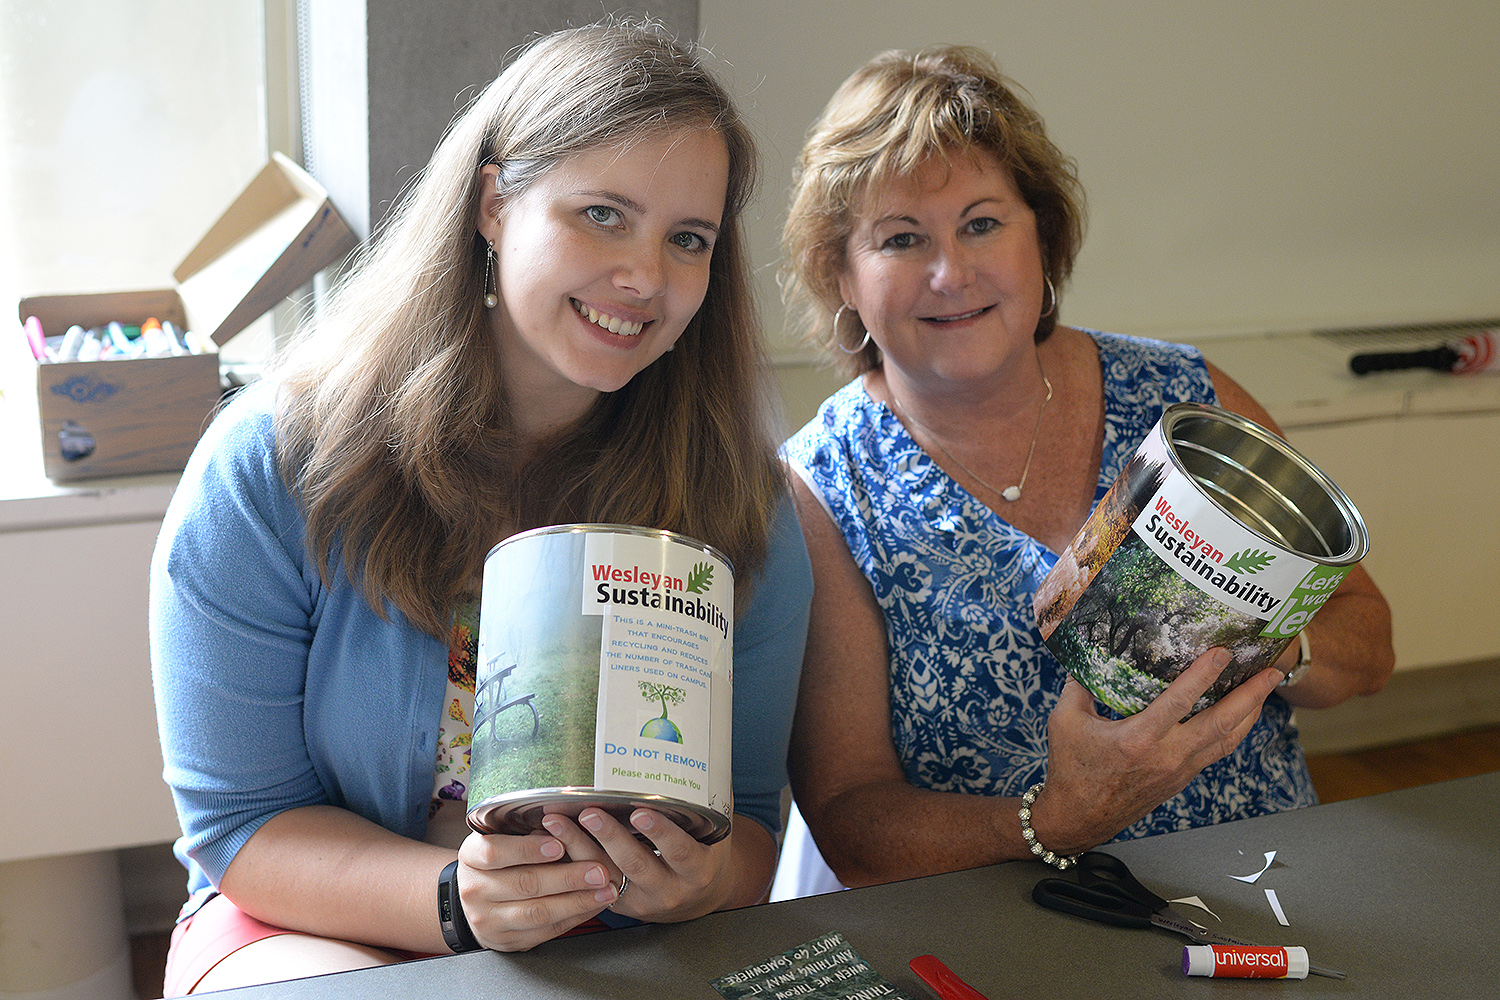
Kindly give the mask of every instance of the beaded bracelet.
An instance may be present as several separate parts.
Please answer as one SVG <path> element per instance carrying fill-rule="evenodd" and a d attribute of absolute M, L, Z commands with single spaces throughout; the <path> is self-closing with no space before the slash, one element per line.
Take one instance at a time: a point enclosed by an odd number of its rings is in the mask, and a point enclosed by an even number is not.
<path fill-rule="evenodd" d="M 1059 855 L 1045 848 L 1037 839 L 1031 824 L 1031 808 L 1037 796 L 1044 787 L 1044 782 L 1038 782 L 1029 788 L 1022 797 L 1022 808 L 1017 812 L 1020 819 L 1022 836 L 1027 843 L 1032 854 L 1044 862 L 1061 870 L 1065 870 L 1077 863 L 1078 856 Z"/>

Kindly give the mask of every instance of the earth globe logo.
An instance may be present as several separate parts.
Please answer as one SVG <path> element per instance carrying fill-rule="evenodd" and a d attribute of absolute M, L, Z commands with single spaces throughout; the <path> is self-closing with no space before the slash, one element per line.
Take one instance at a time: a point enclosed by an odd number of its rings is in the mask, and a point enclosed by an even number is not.
<path fill-rule="evenodd" d="M 640 680 L 639 687 L 643 698 L 660 702 L 662 710 L 661 715 L 648 721 L 641 730 L 641 736 L 680 744 L 684 742 L 682 734 L 678 726 L 668 718 L 668 705 L 679 705 L 686 699 L 686 693 L 683 688 Z"/>

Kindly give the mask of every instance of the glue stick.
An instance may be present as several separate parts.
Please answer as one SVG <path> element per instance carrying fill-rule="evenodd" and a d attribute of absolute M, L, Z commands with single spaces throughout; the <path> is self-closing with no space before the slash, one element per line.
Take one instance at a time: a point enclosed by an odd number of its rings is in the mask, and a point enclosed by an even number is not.
<path fill-rule="evenodd" d="M 1309 962 L 1306 950 L 1301 947 L 1191 946 L 1184 946 L 1183 969 L 1185 975 L 1196 976 L 1248 978 L 1283 978 L 1302 979 L 1308 976 Z"/>

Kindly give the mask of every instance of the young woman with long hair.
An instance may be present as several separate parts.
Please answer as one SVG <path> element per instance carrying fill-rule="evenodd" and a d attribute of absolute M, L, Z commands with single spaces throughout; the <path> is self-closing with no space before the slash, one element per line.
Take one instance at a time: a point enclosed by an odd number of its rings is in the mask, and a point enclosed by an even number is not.
<path fill-rule="evenodd" d="M 812 587 L 806 552 L 774 452 L 740 219 L 756 175 L 753 143 L 728 96 L 691 51 L 651 24 L 610 22 L 550 35 L 533 44 L 458 117 L 400 208 L 357 259 L 310 332 L 220 414 L 199 445 L 166 518 L 152 573 L 152 650 L 166 769 L 184 827 L 176 851 L 188 870 L 190 899 L 174 938 L 166 995 L 389 962 L 454 947 L 440 926 L 436 887 L 446 877 L 469 929 L 458 946 L 521 950 L 592 921 L 675 921 L 764 899 L 774 867 L 784 760 Z M 546 817 L 543 830 L 524 836 L 470 834 L 463 821 L 475 622 L 484 557 L 497 542 L 528 527 L 602 521 L 669 529 L 715 545 L 735 565 L 733 823 L 727 839 L 705 846 L 655 810 L 637 809 L 623 822 L 598 809 Z"/>

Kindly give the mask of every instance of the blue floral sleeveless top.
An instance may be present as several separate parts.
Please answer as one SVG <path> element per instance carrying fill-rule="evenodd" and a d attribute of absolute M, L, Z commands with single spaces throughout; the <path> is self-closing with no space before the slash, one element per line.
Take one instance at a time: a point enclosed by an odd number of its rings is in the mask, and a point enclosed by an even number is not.
<path fill-rule="evenodd" d="M 1015 796 L 1046 777 L 1047 722 L 1067 674 L 1043 643 L 1032 610 L 1032 596 L 1058 558 L 1056 553 L 1011 525 L 944 472 L 914 441 L 891 409 L 870 399 L 857 378 L 826 400 L 815 417 L 783 446 L 784 456 L 826 505 L 884 612 L 890 656 L 892 737 L 909 783 L 938 791 Z M 1186 789 L 1116 837 L 1130 839 L 1316 804 L 1316 797 L 1287 703 L 1273 694 L 1237 751 L 1205 769 Z M 1103 456 L 1094 501 L 1098 503 L 1168 404 L 1186 400 L 1215 403 L 1217 398 L 1200 352 L 1190 347 L 1088 330 L 1099 350 L 1105 399 Z"/>

